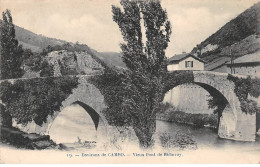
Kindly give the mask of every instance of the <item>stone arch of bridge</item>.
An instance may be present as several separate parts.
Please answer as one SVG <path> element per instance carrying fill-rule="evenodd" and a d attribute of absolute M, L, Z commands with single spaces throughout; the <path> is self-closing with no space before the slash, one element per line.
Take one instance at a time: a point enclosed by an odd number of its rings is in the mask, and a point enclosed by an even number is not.
<path fill-rule="evenodd" d="M 96 128 L 98 129 L 98 122 L 102 121 L 103 122 L 105 127 L 109 127 L 105 117 L 102 113 L 103 110 L 107 108 L 107 107 L 104 100 L 104 96 L 100 93 L 99 89 L 92 84 L 87 80 L 90 79 L 86 76 L 83 76 L 79 78 L 79 83 L 78 87 L 73 90 L 71 95 L 66 99 L 63 101 L 61 106 L 60 111 L 55 112 L 53 116 L 51 116 L 51 118 L 48 124 L 48 127 L 45 133 L 48 134 L 51 126 L 53 122 L 60 112 L 61 111 L 65 108 L 74 104 L 78 104 L 79 105 L 86 110 L 93 120 L 94 123 Z M 106 136 L 107 134 L 107 130 L 110 128 L 106 128 L 105 133 Z"/>
<path fill-rule="evenodd" d="M 165 93 L 177 86 L 182 84 L 186 84 L 191 83 L 199 85 L 207 91 L 213 96 L 219 96 L 223 101 L 227 101 L 229 103 L 223 102 L 228 105 L 223 105 L 222 117 L 220 117 L 218 129 L 218 137 L 222 138 L 241 141 L 255 141 L 256 135 L 256 121 L 255 123 L 256 118 L 255 114 L 248 114 L 242 111 L 241 104 L 237 95 L 235 92 L 235 83 L 228 79 L 228 74 L 219 73 L 210 71 L 174 71 L 176 72 L 169 73 L 165 82 L 165 90 L 164 88 Z"/>
<path fill-rule="evenodd" d="M 62 108 L 60 112 L 56 112 L 52 118 L 52 119 L 49 123 L 49 125 L 46 132 L 49 136 L 53 123 L 54 124 L 55 119 L 59 116 L 60 113 L 68 107 L 75 105 L 78 105 L 84 109 L 91 118 L 95 127 L 96 132 L 103 136 L 107 136 L 107 125 L 101 113 L 100 113 L 94 109 L 90 106 L 80 101 L 76 101 Z"/>
<path fill-rule="evenodd" d="M 77 105 L 78 105 L 84 109 L 88 114 L 91 118 L 94 124 L 96 131 L 98 128 L 99 122 L 102 121 L 103 121 L 99 113 L 93 109 L 93 108 L 86 104 L 80 101 L 76 101 L 74 102 L 69 105 L 65 107 L 53 117 L 51 122 L 49 123 L 50 125 L 47 133 L 49 133 L 50 130 L 53 124 L 53 123 L 55 120 L 64 109 L 70 106 Z"/>
<path fill-rule="evenodd" d="M 233 122 L 231 122 L 231 126 L 227 127 L 229 128 L 229 131 L 235 131 L 235 124 L 236 126 L 235 119 L 236 114 L 233 105 L 232 105 L 233 103 L 227 95 L 227 94 L 222 93 L 223 91 L 218 89 L 218 87 L 215 87 L 210 84 L 211 83 L 199 82 L 184 82 L 184 83 L 173 85 L 172 86 L 165 94 L 165 96 L 167 92 L 173 90 L 175 87 L 186 84 L 194 84 L 199 86 L 205 90 L 212 96 L 214 100 L 216 100 L 222 104 L 217 107 L 219 107 L 218 112 L 218 130 L 222 120 L 227 118 L 225 118 L 228 114 L 229 118 L 232 117 Z M 222 119 L 219 118 L 223 117 L 222 118 Z M 227 91 L 229 91 L 228 89 Z M 223 122 L 222 124 L 224 124 Z M 223 114 L 224 113 L 226 114 Z"/>
<path fill-rule="evenodd" d="M 223 105 L 222 108 L 223 106 L 222 110 L 223 109 L 228 105 L 230 105 L 230 101 L 229 103 L 228 98 L 226 98 L 224 94 L 223 94 L 217 89 L 210 85 L 204 83 L 196 82 L 188 82 L 186 83 L 178 84 L 171 87 L 172 88 L 165 93 L 165 94 L 170 91 L 174 89 L 176 87 L 181 85 L 194 84 L 199 86 L 205 90 L 214 98 L 218 100 L 222 99 L 221 100 L 222 103 L 223 101 Z"/>

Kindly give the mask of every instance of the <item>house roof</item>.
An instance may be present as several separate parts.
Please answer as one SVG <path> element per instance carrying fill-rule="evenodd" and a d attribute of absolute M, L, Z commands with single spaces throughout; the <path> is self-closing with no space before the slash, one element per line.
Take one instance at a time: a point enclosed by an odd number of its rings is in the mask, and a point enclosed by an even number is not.
<path fill-rule="evenodd" d="M 169 64 L 176 64 L 185 59 L 189 57 L 191 57 L 203 63 L 207 63 L 205 61 L 189 53 L 184 53 L 176 55 L 175 55 L 168 59 Z"/>
<path fill-rule="evenodd" d="M 223 56 L 225 57 L 220 57 L 209 63 L 205 65 L 205 70 L 212 71 L 210 70 L 214 70 L 224 65 L 225 65 L 226 62 L 230 61 L 230 57 L 227 57 Z"/>
<path fill-rule="evenodd" d="M 245 55 L 234 60 L 234 64 L 247 63 L 260 62 L 260 51 L 250 54 Z M 231 61 L 230 61 L 225 64 L 231 64 Z"/>
<path fill-rule="evenodd" d="M 251 63 L 258 63 L 259 65 L 260 59 L 260 51 L 254 53 L 245 55 L 241 57 L 237 58 L 234 60 L 234 64 L 241 65 L 243 65 Z M 231 65 L 230 57 L 228 56 L 223 56 L 225 57 L 220 57 L 209 63 L 205 65 L 205 70 L 209 70 L 209 71 L 217 69 L 225 65 Z"/>

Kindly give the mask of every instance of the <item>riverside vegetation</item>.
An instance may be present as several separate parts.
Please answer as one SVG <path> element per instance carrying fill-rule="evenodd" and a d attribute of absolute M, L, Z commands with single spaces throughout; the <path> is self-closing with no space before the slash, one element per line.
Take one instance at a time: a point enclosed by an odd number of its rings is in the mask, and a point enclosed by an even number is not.
<path fill-rule="evenodd" d="M 161 146 L 164 148 L 169 149 L 186 150 L 193 150 L 197 149 L 197 144 L 193 136 L 190 134 L 179 131 L 178 131 L 175 137 L 171 136 L 169 133 L 165 132 L 161 134 L 160 135 L 159 137 Z"/>
<path fill-rule="evenodd" d="M 186 113 L 182 111 L 178 111 L 175 107 L 168 103 L 163 103 L 160 105 L 160 109 L 157 113 L 156 119 L 161 120 L 179 123 L 191 125 L 197 127 L 203 127 L 205 126 L 210 127 L 216 129 L 218 125 L 218 116 L 215 114 L 198 114 Z"/>

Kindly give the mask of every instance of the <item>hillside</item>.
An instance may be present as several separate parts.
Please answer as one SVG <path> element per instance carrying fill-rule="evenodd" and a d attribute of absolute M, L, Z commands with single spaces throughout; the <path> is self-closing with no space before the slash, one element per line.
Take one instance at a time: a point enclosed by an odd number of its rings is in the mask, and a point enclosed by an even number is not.
<path fill-rule="evenodd" d="M 19 44 L 22 44 L 24 48 L 26 48 L 30 49 L 34 52 L 40 52 L 44 49 L 48 47 L 49 45 L 53 47 L 59 45 L 63 45 L 67 43 L 68 43 L 73 46 L 74 44 L 70 42 L 67 42 L 67 41 L 54 38 L 50 38 L 42 35 L 36 34 L 32 32 L 21 27 L 15 25 L 15 27 L 16 37 L 19 42 Z M 121 54 L 120 53 L 112 52 L 99 52 L 95 50 L 90 48 L 89 46 L 82 44 L 80 50 L 86 50 L 90 52 L 100 59 L 102 61 L 109 66 L 115 66 L 120 68 L 124 68 L 126 67 L 121 58 Z M 0 20 L 1 24 L 2 20 Z"/>
<path fill-rule="evenodd" d="M 42 35 L 36 34 L 30 31 L 16 25 L 15 24 L 15 29 L 16 37 L 19 42 L 19 44 L 21 44 L 26 48 L 30 49 L 34 52 L 38 52 L 43 51 L 41 50 L 45 48 L 49 45 L 51 46 L 62 45 L 66 43 L 69 43 L 64 40 L 60 40 L 60 39 L 46 37 Z M 2 20 L 0 20 L 0 25 L 2 22 Z M 71 42 L 70 44 L 72 44 Z"/>
<path fill-rule="evenodd" d="M 27 48 L 31 49 L 32 51 L 37 52 L 41 51 L 42 49 L 47 47 L 49 44 L 50 46 L 61 45 L 67 43 L 66 41 L 53 38 L 49 38 L 42 35 L 39 35 L 25 29 L 17 26 L 15 26 L 16 36 L 16 37 L 21 45 L 22 43 L 24 47 Z"/>
<path fill-rule="evenodd" d="M 73 43 L 58 39 L 45 37 L 46 36 L 36 34 L 32 32 L 18 26 L 15 26 L 16 34 L 16 38 L 18 39 L 19 43 L 23 45 L 25 47 L 23 48 L 28 48 L 32 50 L 34 52 L 39 52 L 43 49 L 47 47 L 48 47 L 48 45 L 52 46 L 61 45 L 68 43 L 71 43 L 69 44 L 73 45 Z M 99 52 L 95 50 L 90 48 L 86 45 L 84 45 L 86 50 L 91 50 L 92 53 L 97 57 L 106 64 L 110 66 L 122 67 L 125 68 L 125 65 L 120 57 L 120 53 L 112 52 Z"/>
<path fill-rule="evenodd" d="M 226 24 L 215 33 L 213 34 L 194 48 L 191 53 L 192 53 L 203 59 L 209 63 L 209 64 L 213 64 L 219 62 L 226 62 L 222 60 L 227 59 L 231 53 L 234 57 L 239 57 L 246 54 L 253 53 L 260 50 L 260 2 L 259 2 L 248 9 Z M 218 63 L 216 64 L 222 64 Z"/>
<path fill-rule="evenodd" d="M 115 66 L 121 68 L 126 68 L 126 66 L 121 57 L 123 56 L 119 53 L 115 52 L 99 52 L 93 51 L 94 54 L 98 57 L 104 62 L 108 65 L 112 66 L 110 65 Z"/>

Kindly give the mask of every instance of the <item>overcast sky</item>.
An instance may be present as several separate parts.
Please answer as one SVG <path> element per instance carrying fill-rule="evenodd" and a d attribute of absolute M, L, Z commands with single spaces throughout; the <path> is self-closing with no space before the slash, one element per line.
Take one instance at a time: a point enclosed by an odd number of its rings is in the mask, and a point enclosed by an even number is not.
<path fill-rule="evenodd" d="M 79 41 L 88 45 L 92 48 L 98 51 L 111 51 L 120 52 L 119 43 L 122 42 L 122 36 L 116 23 L 112 19 L 111 4 L 119 5 L 119 0 L 0 0 L 0 10 L 2 11 L 7 8 L 11 10 L 14 24 L 29 30 L 35 33 L 68 41 L 73 42 Z M 215 32 L 226 23 L 248 8 L 259 0 L 162 0 L 162 6 L 167 10 L 169 19 L 171 21 L 173 33 L 171 37 L 171 41 L 167 50 L 167 56 L 170 57 L 183 51 L 190 52 L 192 48 L 204 40 L 209 36 Z"/>

